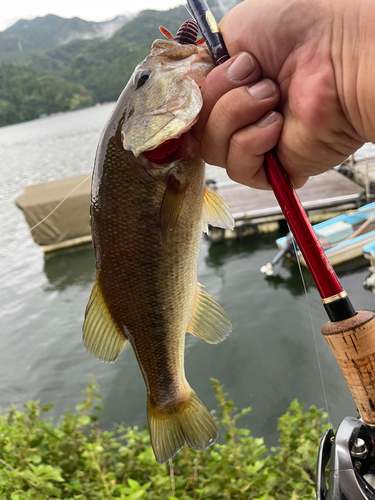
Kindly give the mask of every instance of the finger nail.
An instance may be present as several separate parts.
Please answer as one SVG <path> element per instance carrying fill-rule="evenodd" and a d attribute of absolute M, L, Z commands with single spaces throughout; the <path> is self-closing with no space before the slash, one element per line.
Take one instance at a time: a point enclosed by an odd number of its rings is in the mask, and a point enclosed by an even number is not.
<path fill-rule="evenodd" d="M 265 79 L 248 88 L 248 90 L 252 97 L 258 100 L 263 100 L 275 96 L 277 91 L 276 86 L 271 80 Z"/>
<path fill-rule="evenodd" d="M 257 123 L 258 126 L 262 128 L 265 128 L 269 126 L 276 121 L 277 117 L 277 114 L 273 111 L 266 115 L 260 120 Z"/>
<path fill-rule="evenodd" d="M 244 80 L 250 76 L 253 72 L 255 68 L 253 57 L 249 53 L 243 52 L 238 55 L 227 69 L 227 73 L 230 79 L 235 82 L 240 82 Z"/>

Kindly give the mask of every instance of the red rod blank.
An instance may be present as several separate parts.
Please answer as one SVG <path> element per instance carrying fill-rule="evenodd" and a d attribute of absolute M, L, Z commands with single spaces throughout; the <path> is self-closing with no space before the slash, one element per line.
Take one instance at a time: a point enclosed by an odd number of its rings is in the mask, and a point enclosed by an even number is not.
<path fill-rule="evenodd" d="M 268 179 L 292 233 L 297 242 L 318 289 L 320 296 L 324 299 L 341 293 L 343 289 L 317 238 L 297 195 L 293 187 L 287 174 L 281 165 L 274 150 L 269 152 L 265 156 L 264 165 Z"/>

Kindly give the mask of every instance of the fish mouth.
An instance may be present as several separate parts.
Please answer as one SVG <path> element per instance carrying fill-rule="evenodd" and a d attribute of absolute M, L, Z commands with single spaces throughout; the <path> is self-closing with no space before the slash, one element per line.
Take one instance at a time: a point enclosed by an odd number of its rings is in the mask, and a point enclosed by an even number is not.
<path fill-rule="evenodd" d="M 192 137 L 189 130 L 177 138 L 168 139 L 154 149 L 146 151 L 142 153 L 145 158 L 149 161 L 157 165 L 166 165 L 181 159 L 189 155 L 189 147 L 188 147 L 191 142 Z"/>

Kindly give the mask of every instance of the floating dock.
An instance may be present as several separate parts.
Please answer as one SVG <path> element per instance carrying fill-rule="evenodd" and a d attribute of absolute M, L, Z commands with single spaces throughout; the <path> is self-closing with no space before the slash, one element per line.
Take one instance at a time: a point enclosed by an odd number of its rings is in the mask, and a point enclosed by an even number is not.
<path fill-rule="evenodd" d="M 217 185 L 214 189 L 227 203 L 236 223 L 235 230 L 224 230 L 217 228 L 210 228 L 208 236 L 209 240 L 213 242 L 221 241 L 222 239 L 242 237 L 259 232 L 269 232 L 277 230 L 279 226 L 279 221 L 284 219 L 281 209 L 272 191 L 257 190 L 232 182 Z M 338 215 L 347 210 L 357 208 L 365 202 L 364 188 L 356 184 L 348 178 L 333 169 L 311 179 L 301 188 L 296 191 L 311 222 L 316 223 Z"/>
<path fill-rule="evenodd" d="M 375 156 L 367 155 L 356 160 L 356 155 L 352 155 L 344 162 L 340 166 L 340 172 L 347 176 L 351 179 L 365 188 L 367 199 L 374 198 L 375 186 Z"/>
<path fill-rule="evenodd" d="M 26 187 L 24 193 L 16 199 L 16 204 L 22 210 L 31 230 L 32 237 L 44 252 L 48 252 L 81 244 L 91 242 L 89 213 L 91 176 L 87 174 L 79 176 Z M 230 181 L 220 184 L 213 183 L 213 187 L 227 203 L 236 223 L 235 231 L 210 228 L 208 238 L 213 242 L 228 238 L 243 237 L 260 232 L 269 232 L 277 230 L 279 222 L 284 217 L 272 191 L 256 190 Z M 309 180 L 304 187 L 297 191 L 302 203 L 312 222 L 318 222 L 342 213 L 346 210 L 357 208 L 364 203 L 364 189 L 334 169 Z M 211 187 L 213 182 L 209 181 Z"/>

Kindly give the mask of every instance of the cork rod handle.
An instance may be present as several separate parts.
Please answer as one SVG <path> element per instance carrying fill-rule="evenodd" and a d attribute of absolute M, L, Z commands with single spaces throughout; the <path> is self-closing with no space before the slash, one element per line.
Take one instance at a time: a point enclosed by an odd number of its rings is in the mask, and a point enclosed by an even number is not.
<path fill-rule="evenodd" d="M 341 369 L 356 404 L 361 417 L 365 424 L 375 427 L 375 313 L 370 311 L 359 311 L 356 315 L 349 319 L 337 322 L 329 322 L 324 325 L 322 332 L 326 339 Z"/>

